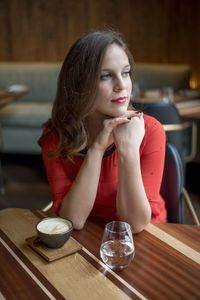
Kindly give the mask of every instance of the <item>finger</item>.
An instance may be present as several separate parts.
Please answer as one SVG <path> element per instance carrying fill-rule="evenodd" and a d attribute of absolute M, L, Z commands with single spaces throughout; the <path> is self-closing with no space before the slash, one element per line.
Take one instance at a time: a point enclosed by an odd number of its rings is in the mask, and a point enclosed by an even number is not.
<path fill-rule="evenodd" d="M 127 123 L 131 121 L 128 119 L 126 118 L 128 117 L 119 117 L 117 118 L 106 120 L 104 122 L 104 127 L 107 131 L 111 132 L 114 128 L 121 124 Z"/>
<path fill-rule="evenodd" d="M 131 117 L 128 117 L 129 120 L 131 120 L 135 118 L 139 118 L 141 121 L 143 118 L 143 113 L 140 113 Z"/>
<path fill-rule="evenodd" d="M 130 118 L 134 117 L 138 117 L 142 114 L 144 113 L 133 111 L 128 111 L 122 116 L 125 117 Z"/>
<path fill-rule="evenodd" d="M 137 117 L 141 120 L 143 120 L 143 116 L 144 116 L 142 112 L 138 114 Z"/>

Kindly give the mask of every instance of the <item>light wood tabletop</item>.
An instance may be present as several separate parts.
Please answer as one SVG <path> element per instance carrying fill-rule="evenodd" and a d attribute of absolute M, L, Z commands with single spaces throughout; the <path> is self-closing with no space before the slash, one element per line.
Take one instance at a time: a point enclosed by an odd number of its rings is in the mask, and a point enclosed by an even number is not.
<path fill-rule="evenodd" d="M 82 245 L 82 249 L 71 255 L 63 257 L 49 263 L 26 244 L 26 239 L 36 234 L 35 227 L 38 220 L 46 216 L 43 212 L 17 208 L 7 208 L 0 211 L 0 299 L 69 299 L 90 299 L 94 300 L 99 299 L 182 299 L 199 299 L 200 273 L 200 227 L 189 225 L 152 223 L 142 232 L 133 236 L 135 247 L 135 257 L 129 266 L 121 272 L 115 272 L 109 269 L 100 259 L 99 251 L 104 227 L 108 220 L 88 220 L 83 230 L 79 231 L 74 230 L 72 239 L 77 241 Z"/>
<path fill-rule="evenodd" d="M 176 106 L 181 116 L 185 118 L 196 118 L 200 119 L 200 99 L 195 99 L 197 100 L 189 100 L 177 103 L 176 102 Z"/>

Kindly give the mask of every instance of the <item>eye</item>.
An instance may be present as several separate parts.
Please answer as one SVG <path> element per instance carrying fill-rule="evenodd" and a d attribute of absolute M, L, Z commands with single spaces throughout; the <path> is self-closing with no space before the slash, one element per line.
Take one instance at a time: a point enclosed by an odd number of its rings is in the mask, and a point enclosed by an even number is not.
<path fill-rule="evenodd" d="M 128 71 L 125 71 L 122 73 L 123 77 L 129 77 L 131 72 L 129 71 L 131 70 L 126 70 Z"/>
<path fill-rule="evenodd" d="M 104 73 L 106 74 L 102 74 L 100 77 L 101 80 L 105 80 L 111 78 L 111 74 L 109 73 Z"/>

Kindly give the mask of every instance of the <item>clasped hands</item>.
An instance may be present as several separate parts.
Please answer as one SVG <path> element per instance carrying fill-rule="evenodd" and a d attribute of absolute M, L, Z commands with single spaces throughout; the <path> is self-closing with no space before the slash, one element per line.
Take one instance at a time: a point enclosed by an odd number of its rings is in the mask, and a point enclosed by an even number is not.
<path fill-rule="evenodd" d="M 103 127 L 100 131 L 92 146 L 93 147 L 100 150 L 103 154 L 109 146 L 114 143 L 119 151 L 126 149 L 129 147 L 134 147 L 139 150 L 140 145 L 143 139 L 145 132 L 143 113 L 139 113 L 131 110 L 128 110 L 125 114 L 119 117 L 111 118 L 104 120 Z"/>

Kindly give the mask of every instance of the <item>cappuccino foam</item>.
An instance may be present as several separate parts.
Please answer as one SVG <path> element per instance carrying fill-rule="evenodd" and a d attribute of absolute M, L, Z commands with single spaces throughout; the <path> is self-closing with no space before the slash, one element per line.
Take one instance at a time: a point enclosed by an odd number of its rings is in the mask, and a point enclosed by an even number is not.
<path fill-rule="evenodd" d="M 58 234 L 63 233 L 68 231 L 70 227 L 67 221 L 59 218 L 52 218 L 40 222 L 37 227 L 39 231 L 40 231 L 47 234 Z"/>

